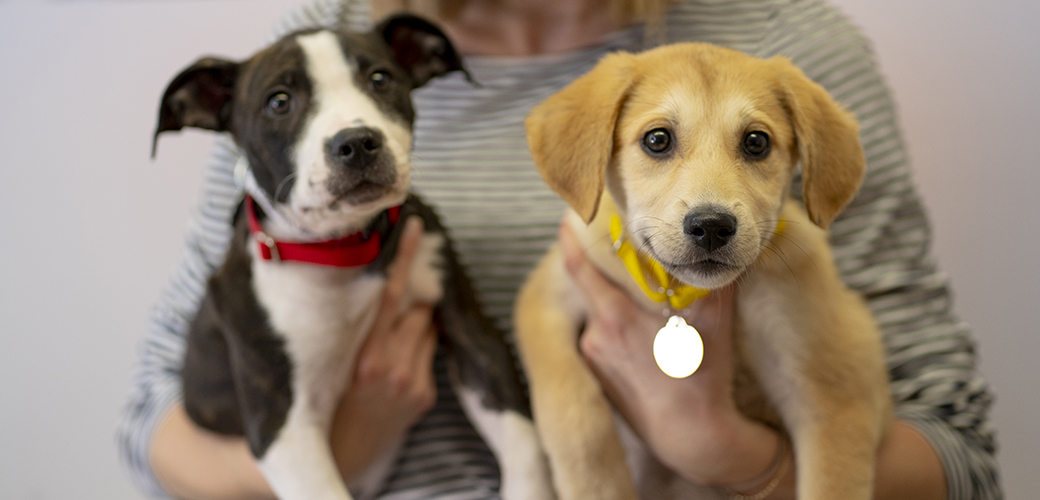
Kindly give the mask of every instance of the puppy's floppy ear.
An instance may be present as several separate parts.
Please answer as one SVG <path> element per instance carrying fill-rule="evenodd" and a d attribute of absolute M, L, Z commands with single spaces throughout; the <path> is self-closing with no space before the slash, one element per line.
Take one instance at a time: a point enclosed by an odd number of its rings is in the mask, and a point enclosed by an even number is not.
<path fill-rule="evenodd" d="M 375 28 L 376 33 L 381 33 L 383 38 L 391 49 L 397 62 L 413 76 L 414 88 L 420 87 L 433 78 L 454 71 L 462 71 L 470 79 L 455 49 L 445 34 L 431 23 L 417 16 L 401 14 L 388 17 Z"/>
<path fill-rule="evenodd" d="M 238 63 L 215 58 L 202 58 L 187 68 L 174 78 L 168 86 L 161 101 L 157 126 L 153 139 L 152 156 L 155 156 L 158 135 L 163 132 L 180 130 L 184 127 L 194 127 L 218 131 L 226 131 L 231 117 L 232 98 L 239 67 Z"/>
<path fill-rule="evenodd" d="M 635 57 L 627 53 L 618 53 L 605 56 L 593 69 L 535 107 L 525 122 L 529 147 L 536 165 L 545 182 L 566 201 L 588 224 L 597 212 L 605 182 L 606 170 L 614 148 L 614 132 L 619 113 L 635 81 Z"/>
<path fill-rule="evenodd" d="M 858 133 L 858 124 L 852 114 L 841 107 L 822 87 L 811 80 L 786 58 L 778 57 L 771 60 L 781 66 L 780 76 L 784 105 L 794 125 L 802 168 L 804 202 L 810 218 L 821 227 L 826 228 L 857 192 L 862 182 L 866 163 Z"/>

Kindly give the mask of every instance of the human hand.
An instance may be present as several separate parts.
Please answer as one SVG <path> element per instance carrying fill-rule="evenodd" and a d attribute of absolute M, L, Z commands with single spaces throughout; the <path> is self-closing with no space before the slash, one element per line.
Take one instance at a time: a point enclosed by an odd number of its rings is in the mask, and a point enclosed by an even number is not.
<path fill-rule="evenodd" d="M 401 301 L 423 228 L 421 220 L 413 216 L 406 221 L 397 255 L 389 271 L 386 285 L 375 321 L 359 353 L 352 382 L 346 391 L 334 416 L 331 434 L 331 446 L 342 476 L 349 482 L 379 456 L 379 452 L 396 443 L 436 402 L 436 392 L 432 364 L 437 342 L 432 320 L 432 305 L 417 304 L 401 312 Z"/>
<path fill-rule="evenodd" d="M 699 483 L 731 485 L 746 482 L 767 469 L 775 456 L 780 438 L 774 431 L 745 417 L 737 410 L 733 395 L 733 363 L 732 340 L 733 290 L 729 287 L 714 291 L 709 297 L 692 303 L 681 315 L 700 332 L 704 345 L 704 361 L 696 373 L 684 379 L 674 379 L 664 374 L 655 363 L 652 348 L 655 334 L 667 321 L 660 311 L 646 311 L 588 261 L 573 231 L 564 223 L 559 238 L 567 269 L 587 300 L 590 310 L 586 328 L 580 342 L 580 347 L 588 365 L 600 381 L 605 392 L 634 430 L 664 464 L 686 478 Z"/>

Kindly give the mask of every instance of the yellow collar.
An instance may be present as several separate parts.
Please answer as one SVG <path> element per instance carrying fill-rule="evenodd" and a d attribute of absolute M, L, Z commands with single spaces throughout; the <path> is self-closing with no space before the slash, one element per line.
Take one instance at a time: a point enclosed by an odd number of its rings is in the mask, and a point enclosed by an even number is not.
<path fill-rule="evenodd" d="M 680 310 L 685 308 L 695 301 L 708 296 L 711 291 L 683 284 L 664 269 L 660 263 L 648 256 L 640 255 L 623 237 L 622 223 L 618 215 L 612 215 L 610 222 L 610 233 L 617 253 L 636 282 L 648 297 L 657 302 L 668 302 L 673 309 Z M 787 225 L 782 219 L 777 225 L 776 234 L 781 234 Z M 657 286 L 652 288 L 648 282 L 648 277 L 655 278 Z"/>

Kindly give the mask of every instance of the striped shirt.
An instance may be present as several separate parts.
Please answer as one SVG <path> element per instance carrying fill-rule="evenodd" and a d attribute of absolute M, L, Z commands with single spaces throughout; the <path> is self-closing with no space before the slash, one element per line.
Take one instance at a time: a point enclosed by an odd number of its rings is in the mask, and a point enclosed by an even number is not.
<path fill-rule="evenodd" d="M 846 283 L 865 297 L 883 331 L 896 416 L 919 430 L 935 448 L 945 469 L 950 499 L 1001 499 L 993 431 L 987 418 L 992 396 L 977 370 L 975 347 L 969 327 L 954 314 L 946 277 L 938 270 L 929 252 L 930 228 L 914 186 L 890 94 L 879 72 L 868 41 L 844 16 L 821 0 L 678 0 L 667 15 L 667 42 L 702 41 L 729 47 L 760 57 L 786 55 L 858 116 L 869 168 L 861 191 L 830 229 L 835 258 Z M 480 87 L 474 87 L 457 74 L 434 80 L 413 94 L 417 114 L 413 157 L 415 190 L 440 212 L 487 310 L 502 328 L 511 331 L 512 301 L 525 276 L 555 238 L 564 203 L 541 182 L 527 150 L 523 120 L 533 106 L 590 69 L 601 56 L 615 50 L 639 51 L 648 48 L 641 26 L 617 33 L 596 47 L 567 54 L 516 58 L 470 57 L 464 61 Z M 117 437 L 121 452 L 140 487 L 157 496 L 164 496 L 147 462 L 148 441 L 170 405 L 180 397 L 179 369 L 182 362 L 186 329 L 205 290 L 205 281 L 221 263 L 231 237 L 229 220 L 242 192 L 232 179 L 237 153 L 230 140 L 222 136 L 207 167 L 200 207 L 191 222 L 184 258 L 155 307 L 141 348 L 139 368 Z M 444 363 L 437 363 L 438 403 L 411 432 L 381 499 L 498 499 L 498 466 L 468 422 L 447 385 Z M 371 26 L 366 0 L 318 0 L 285 19 L 274 34 L 280 35 L 304 26 L 341 24 L 361 30 Z"/>

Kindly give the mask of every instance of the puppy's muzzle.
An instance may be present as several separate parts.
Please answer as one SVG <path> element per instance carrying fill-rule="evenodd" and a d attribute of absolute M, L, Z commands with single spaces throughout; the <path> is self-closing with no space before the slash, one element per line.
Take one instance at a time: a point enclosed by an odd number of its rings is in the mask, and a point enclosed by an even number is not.
<path fill-rule="evenodd" d="M 324 187 L 335 199 L 353 205 L 368 203 L 378 200 L 392 190 L 398 180 L 398 165 L 382 131 L 368 127 L 356 127 L 342 130 L 326 141 L 326 159 L 331 172 Z"/>
<path fill-rule="evenodd" d="M 362 171 L 369 170 L 381 165 L 384 153 L 385 137 L 381 131 L 368 127 L 342 129 L 326 143 L 326 156 L 331 167 L 347 170 Z"/>
<path fill-rule="evenodd" d="M 710 253 L 726 245 L 737 232 L 737 220 L 729 211 L 714 209 L 692 211 L 686 215 L 683 222 L 684 233 L 698 246 Z"/>

